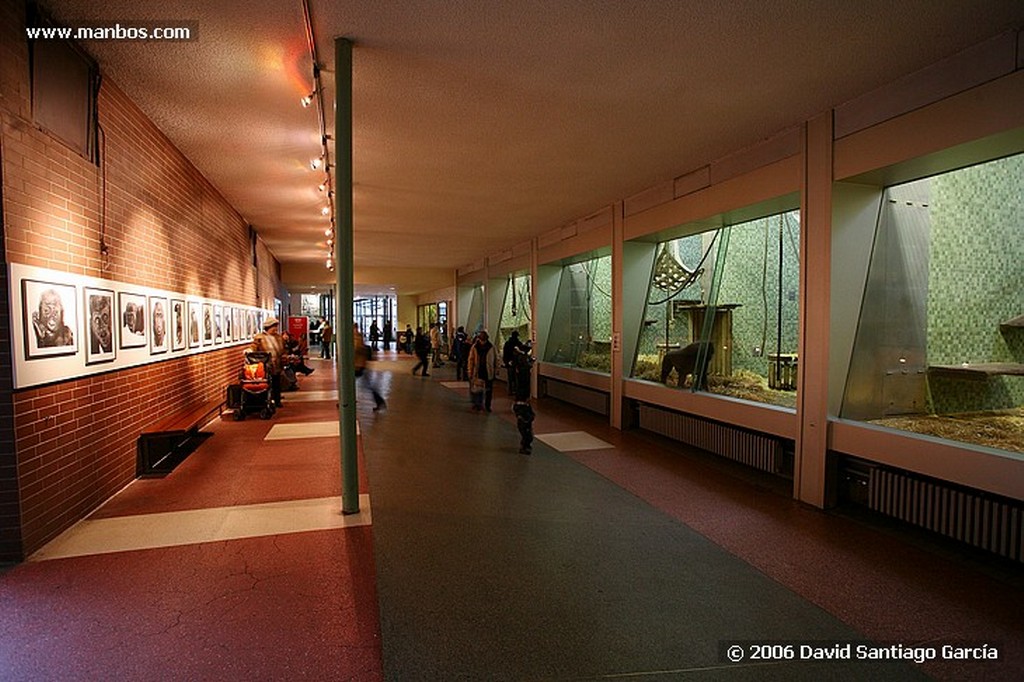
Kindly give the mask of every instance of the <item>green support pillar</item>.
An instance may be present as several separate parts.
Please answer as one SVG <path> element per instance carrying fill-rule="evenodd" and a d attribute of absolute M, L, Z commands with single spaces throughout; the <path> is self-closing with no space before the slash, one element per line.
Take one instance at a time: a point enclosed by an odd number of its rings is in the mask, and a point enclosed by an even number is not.
<path fill-rule="evenodd" d="M 359 513 L 358 465 L 356 427 L 355 378 L 353 371 L 354 341 L 352 336 L 354 287 L 353 273 L 352 110 L 352 43 L 344 38 L 335 38 L 335 66 L 336 106 L 334 135 L 336 159 L 335 214 L 336 218 L 334 256 L 337 298 L 337 323 L 338 355 L 337 362 L 339 398 L 339 424 L 342 483 L 342 514 Z"/>

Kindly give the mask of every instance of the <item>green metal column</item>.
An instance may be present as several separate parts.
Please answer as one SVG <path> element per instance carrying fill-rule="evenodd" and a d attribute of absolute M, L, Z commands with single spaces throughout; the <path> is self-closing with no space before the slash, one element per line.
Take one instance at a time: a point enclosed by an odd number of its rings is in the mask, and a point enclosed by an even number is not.
<path fill-rule="evenodd" d="M 339 427 L 341 454 L 342 491 L 342 514 L 359 513 L 357 441 L 356 430 L 355 376 L 353 370 L 354 343 L 352 335 L 354 287 L 353 273 L 352 110 L 352 43 L 344 38 L 335 38 L 335 83 L 336 87 L 335 140 L 336 165 L 335 214 L 336 218 L 334 256 L 337 297 L 337 323 L 336 327 L 338 353 L 337 362 L 339 398 Z"/>

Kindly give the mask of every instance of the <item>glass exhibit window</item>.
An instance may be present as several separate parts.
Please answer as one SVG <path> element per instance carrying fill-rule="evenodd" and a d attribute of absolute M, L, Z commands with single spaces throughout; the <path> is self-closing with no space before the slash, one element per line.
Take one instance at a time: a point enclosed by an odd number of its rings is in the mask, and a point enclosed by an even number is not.
<path fill-rule="evenodd" d="M 690 390 L 702 391 L 791 408 L 796 405 L 800 219 L 798 211 L 789 211 L 657 244 L 632 376 Z"/>
<path fill-rule="evenodd" d="M 529 274 L 510 275 L 501 312 L 498 334 L 497 347 L 502 348 L 513 331 L 518 331 L 520 342 L 525 343 L 531 339 L 531 278 Z"/>
<path fill-rule="evenodd" d="M 884 189 L 881 200 L 840 416 L 949 440 L 1024 453 L 1024 223 L 1024 155 L 1017 155 Z"/>
<path fill-rule="evenodd" d="M 562 266 L 551 326 L 544 355 L 544 362 L 582 368 L 611 374 L 611 258 L 609 254 L 588 260 Z"/>

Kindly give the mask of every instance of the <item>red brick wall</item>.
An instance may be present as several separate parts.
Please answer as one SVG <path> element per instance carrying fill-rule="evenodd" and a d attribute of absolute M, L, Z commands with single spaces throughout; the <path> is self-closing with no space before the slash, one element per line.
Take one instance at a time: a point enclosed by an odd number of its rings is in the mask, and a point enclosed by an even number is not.
<path fill-rule="evenodd" d="M 253 270 L 248 225 L 191 164 L 106 76 L 98 100 L 105 163 L 100 168 L 36 127 L 30 119 L 27 47 L 24 35 L 24 11 L 20 0 L 0 0 L 0 137 L 3 257 L 8 261 L 242 304 L 271 306 L 281 288 L 279 266 L 261 241 L 257 247 L 259 271 Z M 4 418 L 4 402 L 11 393 L 10 326 L 4 291 L 0 323 L 0 390 L 0 431 L 0 560 L 21 560 L 90 512 L 135 478 L 136 438 L 146 423 L 191 402 L 220 396 L 239 368 L 241 349 L 237 346 L 15 392 L 7 407 L 13 422 Z M 109 251 L 106 257 L 100 251 L 101 236 Z"/>

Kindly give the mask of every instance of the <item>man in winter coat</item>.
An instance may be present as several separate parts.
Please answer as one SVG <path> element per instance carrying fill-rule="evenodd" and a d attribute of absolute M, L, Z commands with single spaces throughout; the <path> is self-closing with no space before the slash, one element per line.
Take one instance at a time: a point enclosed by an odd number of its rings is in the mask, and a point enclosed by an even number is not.
<path fill-rule="evenodd" d="M 475 343 L 471 349 L 468 362 L 469 377 L 474 403 L 473 407 L 474 411 L 481 411 L 481 401 L 486 412 L 491 412 L 491 407 L 493 391 L 493 383 L 498 371 L 498 355 L 496 350 L 489 340 L 487 331 L 481 330 Z"/>

